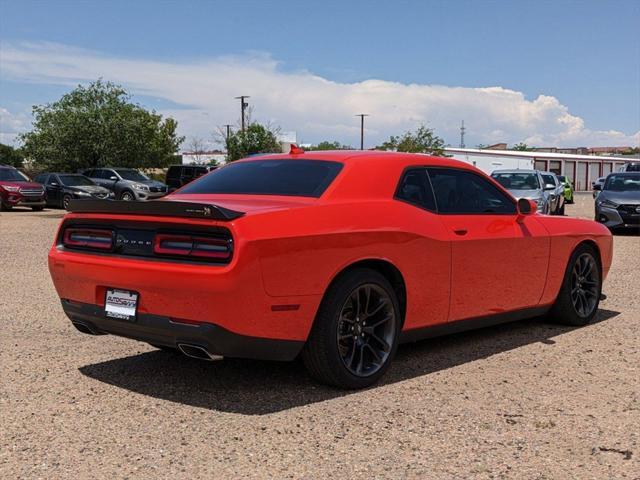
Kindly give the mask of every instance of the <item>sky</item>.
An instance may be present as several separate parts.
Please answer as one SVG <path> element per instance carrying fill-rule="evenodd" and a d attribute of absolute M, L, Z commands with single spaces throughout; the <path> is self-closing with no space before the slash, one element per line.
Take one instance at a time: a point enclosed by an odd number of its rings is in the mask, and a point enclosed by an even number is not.
<path fill-rule="evenodd" d="M 122 85 L 132 93 L 135 102 L 178 120 L 185 150 L 195 137 L 212 144 L 218 126 L 239 121 L 238 95 L 249 95 L 253 119 L 296 132 L 300 144 L 328 140 L 358 146 L 360 125 L 356 113 L 366 113 L 365 146 L 373 146 L 392 136 L 425 124 L 452 145 L 460 145 L 459 122 L 466 121 L 465 145 L 524 142 L 534 146 L 615 146 L 640 144 L 640 0 L 468 1 L 353 0 L 283 1 L 174 1 L 0 0 L 0 142 L 17 144 L 17 134 L 31 128 L 31 106 L 55 101 L 75 86 L 101 78 Z"/>

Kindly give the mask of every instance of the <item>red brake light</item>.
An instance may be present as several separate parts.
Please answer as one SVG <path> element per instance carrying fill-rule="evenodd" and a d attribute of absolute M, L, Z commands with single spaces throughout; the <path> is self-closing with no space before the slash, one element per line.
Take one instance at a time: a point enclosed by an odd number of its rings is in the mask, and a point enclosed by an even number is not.
<path fill-rule="evenodd" d="M 65 229 L 63 237 L 63 245 L 74 248 L 88 248 L 108 251 L 112 249 L 113 245 L 113 233 L 111 230 L 103 229 L 79 228 L 70 227 L 70 228 Z"/>
<path fill-rule="evenodd" d="M 230 254 L 230 250 L 228 241 L 222 239 L 201 237 L 193 237 L 193 248 L 191 252 L 192 256 L 212 258 L 224 259 L 228 258 Z"/>
<path fill-rule="evenodd" d="M 164 255 L 185 256 L 225 260 L 229 259 L 231 255 L 231 247 L 229 241 L 224 239 L 209 237 L 203 237 L 187 235 L 167 234 L 157 234 L 154 239 L 153 250 L 155 254 Z"/>
<path fill-rule="evenodd" d="M 154 239 L 153 250 L 157 254 L 189 255 L 193 246 L 192 236 L 183 235 L 157 234 Z"/>

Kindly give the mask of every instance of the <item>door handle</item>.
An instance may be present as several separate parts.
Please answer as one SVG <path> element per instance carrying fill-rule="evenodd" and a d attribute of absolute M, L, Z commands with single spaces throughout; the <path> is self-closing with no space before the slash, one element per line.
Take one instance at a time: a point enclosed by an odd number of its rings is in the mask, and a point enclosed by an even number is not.
<path fill-rule="evenodd" d="M 468 232 L 468 230 L 466 229 L 454 229 L 454 233 L 459 236 L 463 236 L 467 234 Z"/>

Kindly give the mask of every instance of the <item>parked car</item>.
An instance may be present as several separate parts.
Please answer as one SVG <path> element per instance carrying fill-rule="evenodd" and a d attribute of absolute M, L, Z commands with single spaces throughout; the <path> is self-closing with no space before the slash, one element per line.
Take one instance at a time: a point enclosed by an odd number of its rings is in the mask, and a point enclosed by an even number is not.
<path fill-rule="evenodd" d="M 564 188 L 555 174 L 551 172 L 542 171 L 541 174 L 544 184 L 545 190 L 549 192 L 550 202 L 550 214 L 564 215 L 565 209 Z"/>
<path fill-rule="evenodd" d="M 548 313 L 553 320 L 576 326 L 589 323 L 597 311 L 603 281 L 610 268 L 613 244 L 609 229 L 591 220 L 536 215 L 536 205 L 528 199 L 517 200 L 496 182 L 471 165 L 448 158 L 392 152 L 346 151 L 304 153 L 296 149 L 294 154 L 273 154 L 237 161 L 196 180 L 161 201 L 132 203 L 98 200 L 72 202 L 49 253 L 49 269 L 65 313 L 82 333 L 121 335 L 206 360 L 220 356 L 278 360 L 302 359 L 313 377 L 344 389 L 370 386 L 387 371 L 399 343 Z"/>
<path fill-rule="evenodd" d="M 558 178 L 563 186 L 564 190 L 565 203 L 570 204 L 574 204 L 574 192 L 573 185 L 566 176 L 560 175 Z"/>
<path fill-rule="evenodd" d="M 499 183 L 512 194 L 515 198 L 519 199 L 523 198 L 533 200 L 536 204 L 538 213 L 548 214 L 552 213 L 549 190 L 544 188 L 544 182 L 539 171 L 535 170 L 513 169 L 515 170 L 495 170 L 491 173 L 491 177 Z"/>
<path fill-rule="evenodd" d="M 81 173 L 90 178 L 97 184 L 114 192 L 116 198 L 120 200 L 130 201 L 135 200 L 148 200 L 160 198 L 165 195 L 168 191 L 167 185 L 161 182 L 153 180 L 142 173 L 134 169 L 124 168 L 96 168 L 82 171 Z"/>
<path fill-rule="evenodd" d="M 601 176 L 603 177 L 599 177 L 593 182 L 592 183 L 592 194 L 593 198 L 596 198 L 602 189 L 602 187 L 606 179 L 606 176 Z"/>
<path fill-rule="evenodd" d="M 640 172 L 618 172 L 608 175 L 601 191 L 595 201 L 595 220 L 603 224 L 612 229 L 617 228 L 624 228 L 637 229 L 640 233 Z"/>
<path fill-rule="evenodd" d="M 191 165 L 174 165 L 169 167 L 166 177 L 166 181 L 169 191 L 173 191 L 180 188 L 197 178 L 208 173 L 209 169 L 205 166 Z"/>
<path fill-rule="evenodd" d="M 42 173 L 35 177 L 35 182 L 42 184 L 46 190 L 47 196 L 47 206 L 53 206 L 68 209 L 71 199 L 85 199 L 89 198 L 110 199 L 114 199 L 114 193 L 107 189 L 98 185 L 86 176 L 78 174 L 58 173 Z"/>
<path fill-rule="evenodd" d="M 625 172 L 640 172 L 640 161 L 636 161 L 638 162 L 630 162 L 626 163 L 621 167 L 620 171 Z"/>
<path fill-rule="evenodd" d="M 45 192 L 41 185 L 30 181 L 28 177 L 14 167 L 10 166 L 0 165 L 0 211 L 6 211 L 10 210 L 14 207 L 28 207 L 35 211 L 40 211 L 46 206 Z"/>

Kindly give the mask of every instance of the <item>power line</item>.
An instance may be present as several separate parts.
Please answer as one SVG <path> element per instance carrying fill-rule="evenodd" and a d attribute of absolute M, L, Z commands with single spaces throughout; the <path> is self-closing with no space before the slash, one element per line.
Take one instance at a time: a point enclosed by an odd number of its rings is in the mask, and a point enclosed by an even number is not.
<path fill-rule="evenodd" d="M 363 114 L 358 114 L 354 116 L 360 117 L 361 121 L 361 125 L 360 140 L 361 140 L 360 145 L 360 149 L 363 150 L 364 148 L 364 117 L 369 116 L 371 115 L 367 114 L 361 113 Z"/>

